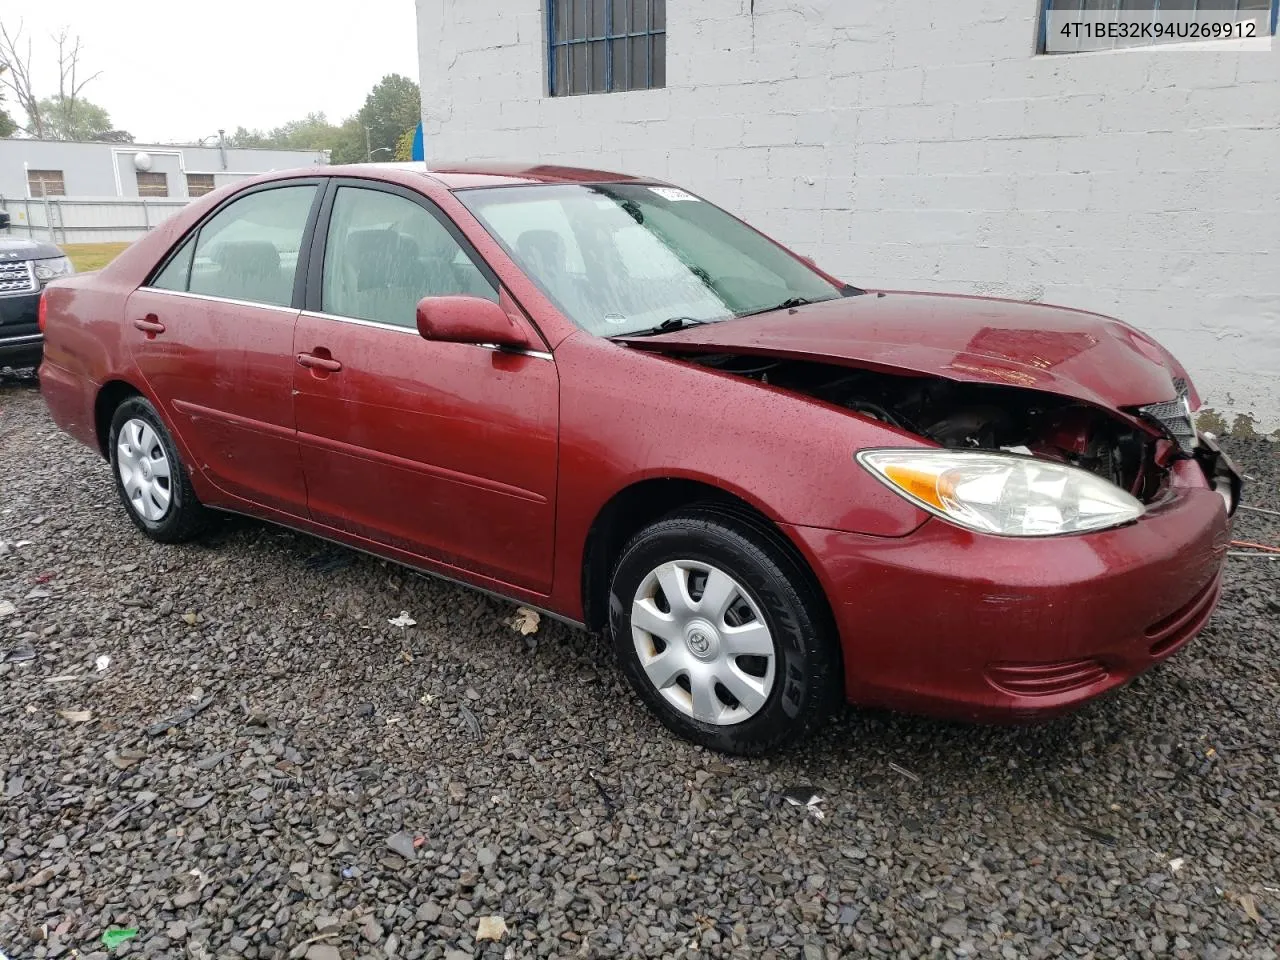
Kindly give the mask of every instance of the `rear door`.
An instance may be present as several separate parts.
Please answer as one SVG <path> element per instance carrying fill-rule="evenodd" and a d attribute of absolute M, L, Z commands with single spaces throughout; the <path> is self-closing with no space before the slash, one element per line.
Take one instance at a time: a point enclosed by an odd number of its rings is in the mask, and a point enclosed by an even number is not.
<path fill-rule="evenodd" d="M 552 571 L 558 419 L 558 378 L 551 354 L 502 352 L 476 345 L 427 342 L 416 331 L 416 304 L 421 297 L 467 294 L 502 302 L 520 324 L 528 323 L 450 220 L 427 198 L 401 187 L 364 181 L 337 181 L 325 203 L 310 264 L 307 307 L 297 323 L 293 350 L 301 360 L 294 373 L 296 416 L 311 513 L 314 520 L 447 565 L 537 592 L 549 591 Z"/>
<path fill-rule="evenodd" d="M 293 413 L 293 334 L 306 282 L 302 269 L 322 194 L 320 179 L 271 182 L 235 196 L 193 230 L 152 279 L 130 296 L 125 330 L 140 372 L 164 408 L 163 412 L 209 480 L 234 497 L 299 516 L 306 516 L 306 497 Z"/>

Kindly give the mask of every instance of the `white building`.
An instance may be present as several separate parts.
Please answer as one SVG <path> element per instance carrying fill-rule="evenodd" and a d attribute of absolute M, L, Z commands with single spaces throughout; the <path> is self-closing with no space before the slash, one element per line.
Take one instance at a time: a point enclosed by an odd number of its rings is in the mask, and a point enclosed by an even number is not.
<path fill-rule="evenodd" d="M 1154 334 L 1184 360 L 1210 408 L 1269 432 L 1280 426 L 1280 51 L 1272 41 L 1278 0 L 1241 0 L 1256 16 L 1255 39 L 1137 46 L 1100 52 L 1045 53 L 1045 6 L 1081 8 L 1078 0 L 580 0 L 417 0 L 427 160 L 500 159 L 571 163 L 672 179 L 739 214 L 851 282 L 881 287 L 971 292 L 1060 303 L 1119 316 Z"/>
<path fill-rule="evenodd" d="M 268 171 L 328 164 L 328 152 L 245 149 L 202 146 L 12 139 L 0 139 L 0 207 L 10 214 L 13 230 L 60 242 L 131 240 L 186 204 L 191 199 L 227 184 Z"/>

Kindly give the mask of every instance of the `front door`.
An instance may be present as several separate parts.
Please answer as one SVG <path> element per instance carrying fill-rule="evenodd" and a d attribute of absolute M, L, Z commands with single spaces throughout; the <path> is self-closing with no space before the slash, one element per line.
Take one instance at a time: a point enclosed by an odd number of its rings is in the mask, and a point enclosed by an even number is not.
<path fill-rule="evenodd" d="M 416 303 L 424 296 L 469 294 L 499 300 L 497 283 L 442 212 L 422 196 L 396 187 L 340 185 L 320 213 L 329 230 L 312 257 L 310 306 L 299 318 L 294 337 L 296 418 L 311 515 L 317 521 L 439 563 L 538 593 L 549 592 L 552 572 L 558 420 L 558 377 L 550 355 L 512 354 L 473 345 L 427 342 L 416 333 Z M 504 294 L 502 300 L 511 312 L 519 309 Z"/>
<path fill-rule="evenodd" d="M 302 288 L 297 276 L 311 213 L 317 199 L 318 181 L 288 181 L 244 194 L 220 209 L 187 238 L 153 279 L 130 296 L 125 330 L 139 369 L 198 468 L 218 487 L 238 498 L 305 517 L 306 498 L 293 414 L 293 338 Z"/>

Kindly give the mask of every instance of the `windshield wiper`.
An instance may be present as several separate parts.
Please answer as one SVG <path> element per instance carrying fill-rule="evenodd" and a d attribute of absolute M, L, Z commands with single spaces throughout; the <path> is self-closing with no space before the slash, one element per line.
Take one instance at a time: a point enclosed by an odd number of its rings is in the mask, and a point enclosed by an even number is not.
<path fill-rule="evenodd" d="M 647 329 L 616 335 L 620 337 L 638 337 L 649 336 L 676 331 L 689 327 L 708 323 L 710 321 L 682 316 L 668 318 L 655 326 Z"/>
<path fill-rule="evenodd" d="M 798 296 L 787 299 L 778 304 L 748 313 L 739 316 L 746 317 L 754 316 L 779 310 L 792 308 L 806 305 L 817 302 L 807 298 Z"/>

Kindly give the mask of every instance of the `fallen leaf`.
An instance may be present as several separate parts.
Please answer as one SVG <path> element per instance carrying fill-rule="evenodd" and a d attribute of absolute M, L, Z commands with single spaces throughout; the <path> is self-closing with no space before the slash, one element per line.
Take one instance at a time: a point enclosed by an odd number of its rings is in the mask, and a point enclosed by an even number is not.
<path fill-rule="evenodd" d="M 6 891 L 12 893 L 45 886 L 69 864 L 65 861 L 45 868 L 23 881 L 9 884 Z"/>
<path fill-rule="evenodd" d="M 107 759 L 116 767 L 122 770 L 131 768 L 146 758 L 146 752 L 135 750 L 123 750 L 117 753 L 112 752 L 107 754 Z"/>
<path fill-rule="evenodd" d="M 189 625 L 193 626 L 197 623 L 198 615 L 193 612 L 187 612 L 182 615 L 182 620 Z"/>
<path fill-rule="evenodd" d="M 1259 913 L 1253 896 L 1249 894 L 1244 894 L 1239 897 L 1239 904 L 1249 919 L 1256 923 L 1260 922 L 1261 918 Z"/>
<path fill-rule="evenodd" d="M 211 696 L 199 702 L 181 710 L 172 717 L 156 723 L 147 728 L 147 734 L 154 737 L 166 733 L 172 728 L 187 722 L 210 706 L 215 697 Z"/>
<path fill-rule="evenodd" d="M 1177 874 L 1183 866 L 1185 861 L 1181 856 L 1170 860 L 1168 865 L 1172 873 Z"/>
<path fill-rule="evenodd" d="M 68 710 L 60 709 L 56 711 L 59 716 L 73 723 L 84 723 L 92 720 L 92 713 L 88 710 Z"/>
<path fill-rule="evenodd" d="M 414 658 L 412 654 L 409 650 L 401 650 L 401 657 L 405 663 L 412 665 L 414 661 Z"/>
<path fill-rule="evenodd" d="M 405 628 L 416 625 L 416 620 L 410 617 L 407 611 L 401 611 L 400 615 L 396 618 L 387 621 L 393 626 L 401 628 Z"/>
<path fill-rule="evenodd" d="M 459 712 L 468 728 L 474 736 L 478 739 L 482 738 L 482 730 L 480 722 L 474 713 L 464 704 L 459 704 Z"/>
<path fill-rule="evenodd" d="M 518 608 L 515 615 L 509 622 L 513 629 L 525 636 L 536 633 L 540 625 L 540 614 L 535 610 L 523 606 Z"/>
<path fill-rule="evenodd" d="M 475 939 L 479 941 L 500 941 L 508 934 L 508 929 L 503 918 L 499 916 L 488 916 L 480 918 Z"/>

